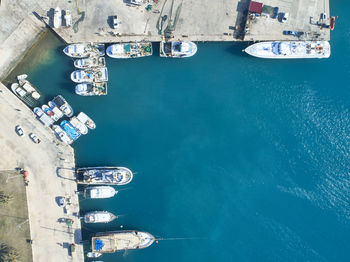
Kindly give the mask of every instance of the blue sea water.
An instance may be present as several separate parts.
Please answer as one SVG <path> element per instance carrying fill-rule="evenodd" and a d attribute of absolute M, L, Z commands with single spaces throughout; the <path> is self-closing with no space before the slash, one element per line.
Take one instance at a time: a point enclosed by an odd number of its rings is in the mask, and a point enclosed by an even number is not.
<path fill-rule="evenodd" d="M 350 23 L 346 15 L 350 4 L 344 0 L 331 3 L 332 14 L 339 15 L 335 30 L 332 34 L 332 54 L 330 59 L 314 60 L 268 60 L 253 58 L 241 52 L 247 43 L 199 43 L 197 56 L 187 59 L 166 59 L 157 57 L 157 46 L 153 57 L 125 60 L 106 58 L 109 72 L 108 97 L 81 97 L 74 94 L 74 86 L 69 77 L 74 68 L 72 60 L 62 54 L 63 44 L 57 43 L 56 48 L 41 53 L 46 57 L 38 66 L 25 68 L 31 81 L 39 87 L 47 100 L 61 93 L 77 112 L 84 111 L 96 121 L 97 128 L 74 143 L 77 166 L 119 165 L 129 167 L 136 173 L 132 182 L 122 188 L 115 198 L 106 200 L 81 200 L 82 213 L 94 210 L 106 210 L 123 216 L 108 225 L 83 225 L 85 240 L 95 232 L 122 229 L 139 229 L 164 239 L 146 249 L 105 255 L 98 260 L 107 261 L 159 262 L 198 261 L 349 261 L 350 225 L 350 117 L 349 113 L 350 101 L 349 81 L 350 77 Z"/>

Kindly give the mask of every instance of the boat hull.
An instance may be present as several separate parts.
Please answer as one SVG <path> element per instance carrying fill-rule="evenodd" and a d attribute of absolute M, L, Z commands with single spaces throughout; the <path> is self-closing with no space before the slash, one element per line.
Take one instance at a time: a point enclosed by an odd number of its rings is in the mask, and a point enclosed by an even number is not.
<path fill-rule="evenodd" d="M 299 59 L 322 58 L 326 58 L 330 57 L 330 46 L 329 42 L 325 41 L 283 41 L 279 42 L 262 42 L 251 45 L 243 50 L 248 54 L 259 58 L 274 59 Z M 307 47 L 310 46 L 310 48 Z"/>
<path fill-rule="evenodd" d="M 88 167 L 86 168 L 80 168 L 76 169 L 76 174 L 77 182 L 80 184 L 103 185 L 124 185 L 130 183 L 133 178 L 133 173 L 128 168 L 122 167 Z"/>
<path fill-rule="evenodd" d="M 145 43 L 124 43 L 114 44 L 107 47 L 106 52 L 107 56 L 118 59 L 138 58 L 142 57 L 151 56 L 153 53 L 152 44 L 151 42 L 147 42 Z"/>

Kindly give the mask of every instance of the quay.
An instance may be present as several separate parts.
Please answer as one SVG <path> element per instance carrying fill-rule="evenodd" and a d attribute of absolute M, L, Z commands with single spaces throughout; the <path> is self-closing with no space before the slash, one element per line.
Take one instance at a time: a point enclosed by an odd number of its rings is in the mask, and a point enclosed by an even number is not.
<path fill-rule="evenodd" d="M 270 13 L 250 9 L 252 0 L 223 0 L 219 1 L 205 0 L 146 0 L 139 6 L 131 5 L 124 1 L 107 0 L 91 1 L 83 0 L 61 1 L 49 1 L 26 0 L 19 1 L 3 0 L 0 3 L 0 21 L 1 25 L 0 42 L 0 83 L 7 76 L 49 27 L 66 43 L 87 42 L 109 43 L 137 41 L 161 41 L 165 35 L 171 39 L 197 41 L 233 41 L 299 40 L 293 36 L 282 34 L 286 30 L 305 32 L 300 40 L 330 40 L 330 30 L 325 27 L 330 16 L 329 0 L 273 0 L 255 1 L 264 5 L 266 10 L 273 10 L 278 6 L 279 12 L 289 14 L 288 19 L 284 24 L 277 18 L 272 18 Z M 36 119 L 31 111 L 1 83 L 0 84 L 0 140 L 1 170 L 13 170 L 18 167 L 24 167 L 29 173 L 29 185 L 23 188 L 26 192 L 32 258 L 34 262 L 59 261 L 84 261 L 83 248 L 81 244 L 81 224 L 78 218 L 79 202 L 76 194 L 77 186 L 74 175 L 75 162 L 73 149 L 58 142 L 52 131 L 45 127 Z M 72 12 L 73 27 L 52 28 L 53 12 L 58 5 L 64 11 L 68 9 Z M 64 212 L 63 208 L 57 205 L 57 197 L 70 197 L 69 212 Z M 32 132 L 41 138 L 41 144 L 35 144 L 27 137 Z M 14 133 L 17 124 L 22 126 L 26 134 L 23 138 Z M 74 223 L 70 226 L 59 222 L 63 218 L 73 219 Z M 117 16 L 118 27 L 112 28 L 112 16 Z M 75 252 L 69 254 L 68 247 L 75 242 Z"/>
<path fill-rule="evenodd" d="M 34 116 L 30 110 L 0 82 L 0 126 L 0 153 L 1 157 L 0 170 L 14 170 L 20 166 L 29 172 L 29 186 L 23 186 L 22 190 L 26 191 L 31 244 L 33 261 L 51 262 L 68 261 L 84 261 L 83 248 L 81 244 L 81 223 L 78 217 L 79 207 L 78 197 L 76 193 L 77 187 L 74 174 L 75 162 L 73 148 L 59 143 L 50 129 L 44 127 Z M 64 212 L 63 208 L 58 206 L 57 200 L 60 196 L 70 198 L 71 205 L 67 205 L 68 212 Z M 29 133 L 35 133 L 41 140 L 41 144 L 36 144 L 28 137 Z M 18 136 L 15 131 L 15 125 L 21 125 L 25 133 L 22 137 Z M 73 223 L 70 227 L 66 223 L 58 222 L 62 218 L 73 219 Z M 68 246 L 75 242 L 75 251 L 70 254 Z M 23 179 L 21 176 L 13 179 Z"/>
<path fill-rule="evenodd" d="M 289 31 L 304 32 L 299 40 L 330 40 L 329 20 L 330 12 L 328 0 L 260 0 L 256 2 L 262 6 L 262 10 L 256 10 L 251 0 L 224 0 L 220 1 L 204 0 L 146 0 L 140 5 L 132 5 L 125 1 L 104 0 L 96 1 L 79 0 L 71 1 L 42 1 L 30 0 L 16 1 L 2 0 L 0 4 L 0 21 L 2 29 L 0 36 L 0 69 L 0 80 L 5 77 L 44 31 L 49 27 L 66 43 L 91 42 L 108 43 L 138 41 L 150 41 L 157 42 L 162 40 L 164 36 L 178 40 L 203 41 L 261 41 L 298 40 L 296 36 L 284 35 L 282 31 Z M 56 6 L 63 10 L 63 17 L 67 9 L 72 13 L 73 26 L 67 28 L 64 21 L 61 28 L 53 29 L 53 14 Z M 273 18 L 273 10 L 277 6 L 279 15 L 288 13 L 288 20 L 282 23 L 279 17 Z M 113 16 L 117 16 L 117 28 L 113 28 Z"/>

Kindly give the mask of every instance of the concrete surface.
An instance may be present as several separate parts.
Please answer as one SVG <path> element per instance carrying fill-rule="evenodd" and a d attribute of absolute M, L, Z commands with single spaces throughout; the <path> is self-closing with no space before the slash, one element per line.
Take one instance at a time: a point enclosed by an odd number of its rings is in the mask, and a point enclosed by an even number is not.
<path fill-rule="evenodd" d="M 30 231 L 33 242 L 32 249 L 33 261 L 38 262 L 84 261 L 83 250 L 82 245 L 76 244 L 76 250 L 71 257 L 68 254 L 68 245 L 71 243 L 79 243 L 81 240 L 81 226 L 80 221 L 76 215 L 79 210 L 78 196 L 74 193 L 77 189 L 77 185 L 74 179 L 74 174 L 73 170 L 75 166 L 73 149 L 69 146 L 59 144 L 51 129 L 45 127 L 36 119 L 31 111 L 15 96 L 7 89 L 4 85 L 0 84 L 0 124 L 2 128 L 0 130 L 0 153 L 1 157 L 0 170 L 12 170 L 16 167 L 20 166 L 29 171 L 29 186 L 26 187 L 27 195 Z M 65 214 L 63 208 L 58 206 L 56 197 L 60 196 L 71 197 L 72 204 L 69 207 L 69 214 Z M 70 218 L 74 220 L 73 226 L 69 229 L 66 224 L 58 222 L 58 218 Z M 21 125 L 26 135 L 20 138 L 14 130 L 17 123 Z M 35 133 L 41 140 L 41 144 L 34 144 L 28 136 L 31 132 Z"/>
<path fill-rule="evenodd" d="M 282 31 L 287 30 L 306 32 L 300 40 L 330 40 L 330 30 L 316 25 L 316 23 L 320 18 L 321 13 L 326 13 L 328 18 L 330 14 L 328 0 L 266 0 L 262 1 L 257 1 L 275 7 L 279 7 L 279 12 L 284 13 L 289 13 L 289 19 L 284 23 L 270 17 L 258 17 L 252 20 L 248 20 L 247 24 L 249 31 L 245 36 L 244 40 L 247 41 L 282 40 L 297 40 L 297 38 L 293 36 L 284 36 Z M 329 24 L 329 19 L 326 20 L 325 23 Z"/>

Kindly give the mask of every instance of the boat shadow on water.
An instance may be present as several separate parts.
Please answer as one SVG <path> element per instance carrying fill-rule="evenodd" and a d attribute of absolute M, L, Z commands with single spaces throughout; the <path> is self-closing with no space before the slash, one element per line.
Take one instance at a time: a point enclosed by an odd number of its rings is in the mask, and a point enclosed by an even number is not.
<path fill-rule="evenodd" d="M 245 58 L 250 57 L 247 53 L 246 55 L 243 50 L 247 47 L 248 47 L 247 43 L 234 43 L 224 50 L 226 51 L 231 55 L 233 55 L 242 58 L 243 55 Z"/>

